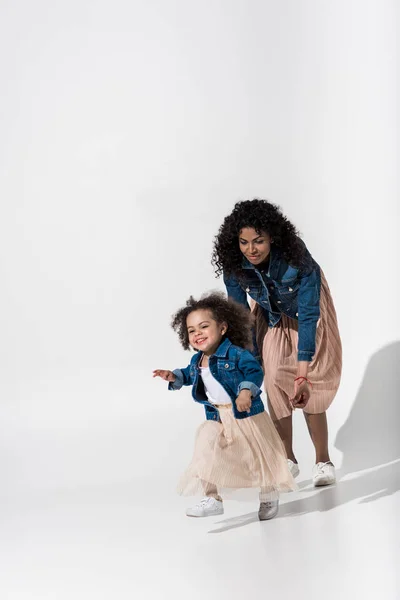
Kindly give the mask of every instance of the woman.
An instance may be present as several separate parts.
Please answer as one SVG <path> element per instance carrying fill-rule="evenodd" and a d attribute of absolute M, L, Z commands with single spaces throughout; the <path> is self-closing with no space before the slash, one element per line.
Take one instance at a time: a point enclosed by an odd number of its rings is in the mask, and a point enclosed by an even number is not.
<path fill-rule="evenodd" d="M 326 411 L 335 397 L 340 382 L 342 362 L 342 350 L 335 309 L 328 285 L 321 270 L 298 235 L 295 228 L 276 206 L 264 200 L 237 202 L 231 214 L 226 217 L 215 239 L 212 261 L 218 276 L 223 274 L 228 296 L 249 308 L 246 295 L 251 297 L 255 321 L 254 339 L 255 353 L 263 364 L 265 378 L 264 382 L 270 414 L 285 446 L 289 467 L 294 477 L 298 476 L 299 469 L 292 445 L 292 413 L 295 408 L 302 408 L 316 453 L 316 463 L 313 469 L 314 486 L 329 485 L 336 482 L 335 468 L 329 457 Z"/>

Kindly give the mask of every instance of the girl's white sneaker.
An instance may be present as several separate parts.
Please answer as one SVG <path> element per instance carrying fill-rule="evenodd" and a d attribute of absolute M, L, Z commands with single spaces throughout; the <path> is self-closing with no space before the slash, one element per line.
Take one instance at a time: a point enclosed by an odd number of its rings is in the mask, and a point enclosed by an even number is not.
<path fill-rule="evenodd" d="M 212 497 L 205 497 L 196 505 L 186 510 L 186 515 L 192 517 L 205 517 L 209 516 L 220 515 L 224 513 L 223 502 L 219 501 Z"/>
<path fill-rule="evenodd" d="M 336 477 L 335 468 L 332 463 L 328 462 L 324 463 L 320 462 L 313 466 L 313 483 L 315 487 L 330 485 L 336 483 Z"/>

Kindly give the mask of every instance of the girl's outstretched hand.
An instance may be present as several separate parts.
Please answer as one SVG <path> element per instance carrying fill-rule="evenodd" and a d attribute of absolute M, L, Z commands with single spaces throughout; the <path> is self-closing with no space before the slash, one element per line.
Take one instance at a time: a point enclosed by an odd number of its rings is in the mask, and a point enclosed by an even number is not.
<path fill-rule="evenodd" d="M 153 371 L 153 377 L 160 377 L 164 380 L 168 382 L 173 382 L 176 380 L 176 376 L 174 375 L 172 371 L 166 370 L 162 370 L 158 369 Z"/>

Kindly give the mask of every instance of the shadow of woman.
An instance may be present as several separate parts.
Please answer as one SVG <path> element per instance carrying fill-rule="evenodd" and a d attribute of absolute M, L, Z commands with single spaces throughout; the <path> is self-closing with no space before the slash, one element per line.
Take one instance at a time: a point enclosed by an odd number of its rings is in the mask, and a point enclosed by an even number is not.
<path fill-rule="evenodd" d="M 382 497 L 391 495 L 400 490 L 400 437 L 399 433 L 400 421 L 400 341 L 395 341 L 376 352 L 369 361 L 359 390 L 347 420 L 339 430 L 334 444 L 343 454 L 342 466 L 338 473 L 339 485 L 321 489 L 313 498 L 301 499 L 287 503 L 280 512 L 279 516 L 329 510 L 345 503 L 359 499 L 361 503 L 372 502 Z M 302 487 L 312 482 L 304 482 Z"/>
<path fill-rule="evenodd" d="M 338 473 L 338 485 L 320 489 L 317 493 L 310 497 L 307 489 L 312 481 L 303 481 L 299 486 L 301 492 L 307 492 L 307 497 L 298 497 L 281 505 L 278 518 L 292 517 L 315 512 L 325 512 L 347 503 L 358 500 L 361 504 L 375 501 L 383 497 L 392 495 L 400 490 L 400 341 L 395 341 L 376 352 L 369 361 L 358 393 L 347 420 L 337 433 L 335 445 L 343 454 L 342 466 Z M 209 533 L 218 533 L 245 526 L 257 521 L 257 513 L 249 513 L 232 519 L 228 519 L 220 522 L 220 527 Z"/>
<path fill-rule="evenodd" d="M 322 488 L 315 495 L 289 501 L 281 505 L 277 519 L 300 516 L 312 513 L 329 511 L 339 506 L 358 500 L 360 504 L 365 504 L 393 494 L 400 489 L 400 460 L 383 466 L 375 470 L 370 470 L 353 478 L 340 482 L 339 485 Z M 246 526 L 259 521 L 256 511 L 218 522 L 219 527 L 208 532 L 215 534 Z"/>
<path fill-rule="evenodd" d="M 343 459 L 340 476 L 383 465 L 400 459 L 400 437 L 399 433 L 400 421 L 400 341 L 395 341 L 376 352 L 371 358 L 367 366 L 362 383 L 348 418 L 338 432 L 334 445 L 343 453 Z"/>

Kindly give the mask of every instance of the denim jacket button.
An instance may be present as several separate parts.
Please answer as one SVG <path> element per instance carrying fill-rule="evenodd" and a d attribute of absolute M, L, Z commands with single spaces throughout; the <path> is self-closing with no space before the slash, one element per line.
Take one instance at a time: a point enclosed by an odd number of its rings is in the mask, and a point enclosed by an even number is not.
<path fill-rule="evenodd" d="M 225 365 L 225 368 L 229 368 L 229 364 L 227 362 Z"/>
<path fill-rule="evenodd" d="M 250 288 L 248 286 L 245 291 L 247 292 L 245 293 L 249 293 L 250 292 Z"/>
<path fill-rule="evenodd" d="M 296 314 L 296 317 L 298 317 L 298 311 Z"/>
<path fill-rule="evenodd" d="M 294 289 L 290 287 L 288 288 L 290 292 L 294 291 L 292 290 Z"/>

